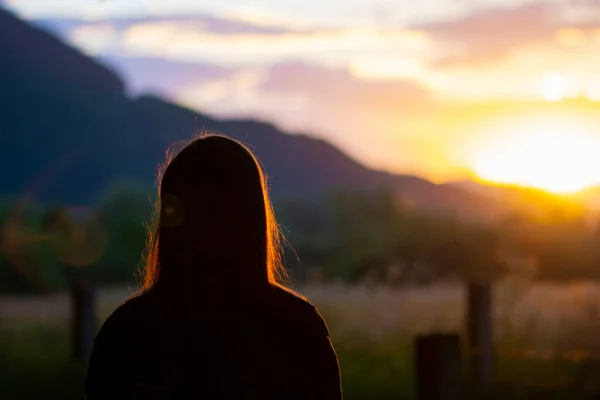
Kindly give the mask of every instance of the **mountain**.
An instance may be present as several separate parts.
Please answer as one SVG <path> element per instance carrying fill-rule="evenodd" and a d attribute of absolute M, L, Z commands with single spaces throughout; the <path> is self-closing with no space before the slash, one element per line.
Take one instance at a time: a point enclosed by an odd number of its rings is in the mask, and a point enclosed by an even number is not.
<path fill-rule="evenodd" d="M 136 180 L 152 184 L 157 166 L 164 157 L 165 149 L 173 143 L 191 138 L 198 129 L 206 129 L 222 133 L 247 143 L 262 161 L 268 173 L 274 197 L 318 197 L 333 189 L 366 191 L 385 185 L 406 199 L 428 209 L 472 213 L 489 211 L 489 202 L 460 188 L 438 185 L 417 177 L 391 174 L 366 168 L 327 142 L 304 135 L 283 133 L 271 124 L 250 120 L 224 120 L 216 119 L 151 96 L 131 99 L 126 96 L 123 82 L 115 73 L 44 31 L 30 26 L 7 12 L 0 9 L 0 167 L 3 172 L 0 196 L 13 196 L 26 193 L 43 201 L 85 203 L 92 201 L 99 191 L 115 180 Z"/>

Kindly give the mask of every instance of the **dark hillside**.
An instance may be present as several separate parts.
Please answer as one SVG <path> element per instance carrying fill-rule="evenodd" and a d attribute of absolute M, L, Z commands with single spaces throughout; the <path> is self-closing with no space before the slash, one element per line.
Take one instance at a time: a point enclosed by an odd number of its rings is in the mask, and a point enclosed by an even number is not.
<path fill-rule="evenodd" d="M 441 186 L 413 176 L 398 176 L 366 168 L 325 141 L 302 135 L 285 134 L 271 124 L 249 120 L 217 120 L 154 97 L 126 98 L 121 80 L 115 73 L 60 41 L 48 33 L 30 26 L 5 11 L 0 11 L 0 128 L 1 141 L 0 168 L 4 171 L 0 195 L 13 196 L 35 187 L 35 196 L 41 200 L 74 203 L 88 202 L 110 182 L 119 179 L 134 179 L 152 184 L 157 166 L 163 158 L 165 148 L 175 142 L 188 139 L 199 129 L 213 130 L 241 140 L 253 148 L 266 167 L 275 197 L 310 197 L 323 195 L 331 189 L 368 190 L 386 185 L 417 204 L 435 208 L 469 212 L 486 209 L 487 205 L 476 196 L 454 188 Z"/>

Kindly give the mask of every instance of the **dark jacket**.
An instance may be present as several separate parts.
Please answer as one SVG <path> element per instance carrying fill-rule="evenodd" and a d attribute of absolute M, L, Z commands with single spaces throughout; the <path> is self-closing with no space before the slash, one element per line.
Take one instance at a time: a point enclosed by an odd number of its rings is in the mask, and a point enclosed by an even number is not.
<path fill-rule="evenodd" d="M 282 288 L 274 287 L 257 296 L 234 292 L 217 306 L 195 305 L 185 302 L 168 301 L 156 291 L 148 291 L 125 302 L 105 322 L 96 339 L 90 360 L 85 386 L 86 396 L 90 399 L 321 399 L 342 400 L 338 360 L 330 340 L 327 326 L 315 307 L 305 300 Z"/>

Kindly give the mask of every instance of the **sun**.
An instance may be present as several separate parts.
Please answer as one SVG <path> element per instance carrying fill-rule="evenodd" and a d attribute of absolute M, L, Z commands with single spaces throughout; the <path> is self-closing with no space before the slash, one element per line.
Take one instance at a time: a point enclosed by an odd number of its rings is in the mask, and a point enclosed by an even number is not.
<path fill-rule="evenodd" d="M 476 175 L 482 179 L 493 183 L 510 184 L 541 189 L 562 194 L 574 193 L 586 188 L 600 184 L 600 128 L 589 121 L 582 118 L 550 115 L 532 117 L 509 120 L 497 125 L 491 139 L 485 142 L 477 152 L 472 166 Z"/>
<path fill-rule="evenodd" d="M 555 102 L 563 100 L 567 96 L 569 88 L 569 82 L 567 78 L 564 74 L 557 72 L 550 72 L 545 74 L 541 81 L 540 86 L 541 95 L 543 99 L 549 102 Z"/>

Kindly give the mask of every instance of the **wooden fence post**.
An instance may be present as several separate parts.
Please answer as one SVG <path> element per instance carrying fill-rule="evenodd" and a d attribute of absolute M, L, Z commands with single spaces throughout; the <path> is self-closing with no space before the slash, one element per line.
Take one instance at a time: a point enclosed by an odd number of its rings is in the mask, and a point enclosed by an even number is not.
<path fill-rule="evenodd" d="M 458 400 L 463 398 L 462 393 L 462 376 L 460 342 L 460 338 L 458 334 L 431 334 L 433 335 L 418 336 L 415 341 L 416 377 L 417 400 Z"/>
<path fill-rule="evenodd" d="M 485 396 L 492 390 L 494 371 L 494 352 L 493 333 L 492 310 L 492 284 L 488 281 L 473 281 L 468 284 L 467 293 L 467 327 L 470 374 L 471 386 L 476 396 Z"/>
<path fill-rule="evenodd" d="M 71 288 L 72 322 L 71 335 L 72 333 L 72 355 L 75 360 L 86 360 L 90 355 L 92 350 L 96 327 L 96 302 L 95 293 L 91 286 L 83 281 L 78 280 L 73 283 Z"/>

